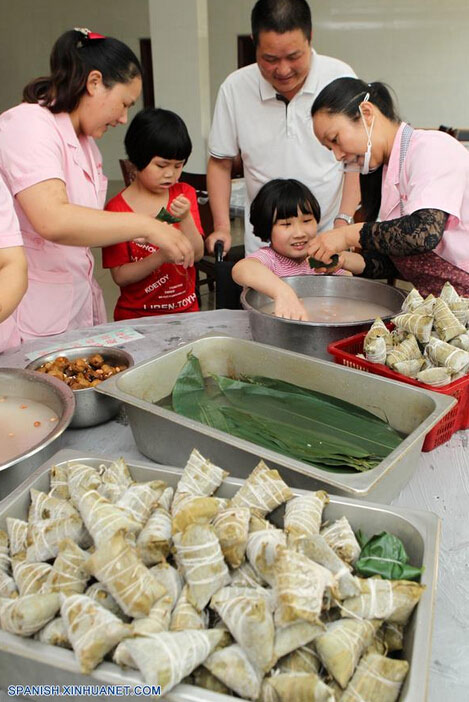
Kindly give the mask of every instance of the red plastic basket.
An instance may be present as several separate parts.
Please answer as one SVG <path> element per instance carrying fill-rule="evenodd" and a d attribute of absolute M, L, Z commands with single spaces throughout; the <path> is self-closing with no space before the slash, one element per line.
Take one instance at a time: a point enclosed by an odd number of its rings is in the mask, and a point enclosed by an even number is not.
<path fill-rule="evenodd" d="M 355 355 L 363 352 L 363 345 L 366 331 L 342 340 L 331 343 L 328 347 L 328 351 L 334 358 L 335 362 L 348 367 L 357 369 L 409 384 L 453 397 L 458 400 L 456 406 L 427 434 L 421 451 L 427 452 L 445 443 L 457 430 L 469 428 L 469 376 L 461 378 L 443 387 L 435 387 L 424 384 L 395 372 L 385 365 L 372 363 Z"/>

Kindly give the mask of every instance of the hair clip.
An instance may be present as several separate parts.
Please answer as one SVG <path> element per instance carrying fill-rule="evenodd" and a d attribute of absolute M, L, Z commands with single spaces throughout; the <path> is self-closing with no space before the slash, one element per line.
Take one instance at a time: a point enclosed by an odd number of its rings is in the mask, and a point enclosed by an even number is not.
<path fill-rule="evenodd" d="M 82 28 L 76 27 L 75 26 L 74 31 L 80 32 L 83 35 L 85 39 L 90 40 L 102 39 L 106 38 L 105 36 L 98 33 L 93 32 L 86 28 Z"/>

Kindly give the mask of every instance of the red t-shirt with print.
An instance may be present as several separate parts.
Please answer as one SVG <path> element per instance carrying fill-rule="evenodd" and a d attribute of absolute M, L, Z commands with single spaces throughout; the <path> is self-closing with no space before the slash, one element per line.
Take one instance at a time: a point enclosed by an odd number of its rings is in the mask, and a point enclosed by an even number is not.
<path fill-rule="evenodd" d="M 186 268 L 172 263 L 164 263 L 142 280 L 120 288 L 121 293 L 115 308 L 114 317 L 116 321 L 138 317 L 198 311 L 199 308 L 195 292 L 195 267 Z M 103 268 L 110 268 L 141 260 L 159 249 L 147 243 L 131 241 L 104 247 L 102 251 Z M 185 183 L 175 183 L 169 190 L 168 209 L 173 199 L 182 195 L 190 200 L 190 211 L 196 227 L 203 237 L 203 232 L 200 219 L 195 188 Z M 121 192 L 107 203 L 105 210 L 117 212 L 134 212 L 126 202 Z"/>

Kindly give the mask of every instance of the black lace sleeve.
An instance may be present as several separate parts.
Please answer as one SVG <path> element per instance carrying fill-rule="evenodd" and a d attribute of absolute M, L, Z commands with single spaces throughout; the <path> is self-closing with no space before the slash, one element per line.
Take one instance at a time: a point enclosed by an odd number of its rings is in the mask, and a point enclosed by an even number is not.
<path fill-rule="evenodd" d="M 365 263 L 365 267 L 360 276 L 361 277 L 373 279 L 388 278 L 397 278 L 401 277 L 397 269 L 391 259 L 385 255 L 369 253 L 361 251 L 361 255 L 363 256 Z"/>
<path fill-rule="evenodd" d="M 360 244 L 364 251 L 375 252 L 388 255 L 401 256 L 424 253 L 431 251 L 437 246 L 443 235 L 448 216 L 446 212 L 436 209 L 423 209 L 402 217 L 388 221 L 369 223 L 365 223 L 360 232 Z"/>

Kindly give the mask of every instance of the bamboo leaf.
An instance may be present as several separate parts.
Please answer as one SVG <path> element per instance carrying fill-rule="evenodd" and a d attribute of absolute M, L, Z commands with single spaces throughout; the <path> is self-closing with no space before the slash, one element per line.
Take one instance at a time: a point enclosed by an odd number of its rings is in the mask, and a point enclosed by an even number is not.
<path fill-rule="evenodd" d="M 198 358 L 190 354 L 176 381 L 171 398 L 172 408 L 178 413 L 212 427 L 295 459 L 332 471 L 364 471 L 374 467 L 398 445 L 402 439 L 389 425 L 373 415 L 344 401 L 281 381 L 262 377 L 246 377 L 236 379 L 215 375 L 204 379 Z M 169 407 L 168 397 L 159 404 Z"/>

